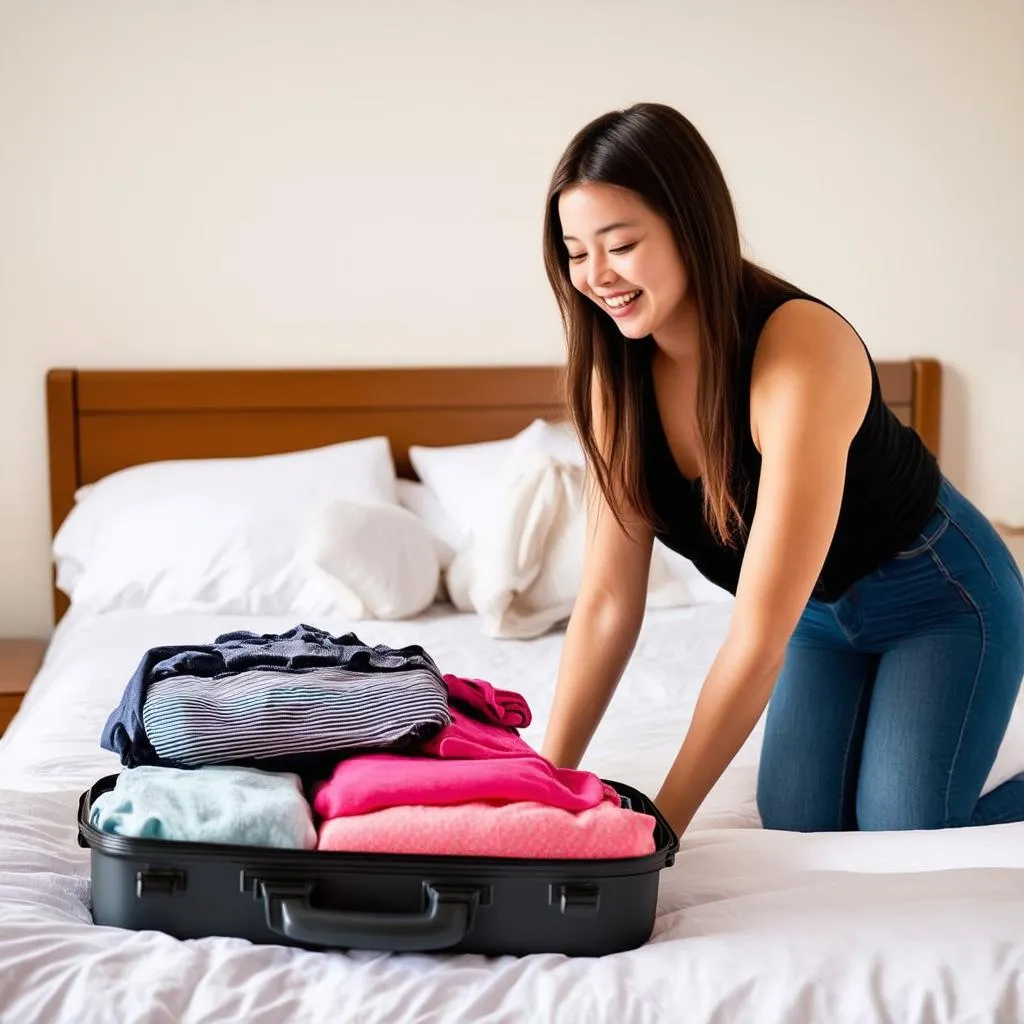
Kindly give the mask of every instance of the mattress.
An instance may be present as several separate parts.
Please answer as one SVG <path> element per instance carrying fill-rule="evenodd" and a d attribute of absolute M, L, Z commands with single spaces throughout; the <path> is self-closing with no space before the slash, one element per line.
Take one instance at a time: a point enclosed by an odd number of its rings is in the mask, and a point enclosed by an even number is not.
<path fill-rule="evenodd" d="M 302 951 L 221 938 L 182 942 L 160 934 L 94 927 L 89 914 L 88 852 L 76 846 L 75 807 L 80 791 L 120 766 L 97 742 L 103 723 L 144 650 L 157 645 L 208 641 L 228 629 L 282 631 L 296 623 L 284 620 L 123 612 L 63 622 L 21 710 L 0 745 L 0 1022 L 339 1022 L 671 1022 L 1022 1021 L 1024 1013 L 1024 824 L 924 833 L 802 835 L 761 830 L 754 800 L 760 725 L 692 822 L 675 865 L 663 873 L 654 935 L 642 949 L 595 960 L 546 955 L 520 959 Z M 583 766 L 654 795 L 676 752 L 702 681 L 728 626 L 728 604 L 650 611 L 628 671 Z M 479 676 L 524 693 L 536 713 L 525 739 L 540 744 L 557 672 L 562 636 L 556 633 L 528 642 L 483 637 L 477 618 L 438 607 L 414 622 L 317 623 L 337 632 L 352 628 L 368 643 L 423 644 L 444 671 Z"/>

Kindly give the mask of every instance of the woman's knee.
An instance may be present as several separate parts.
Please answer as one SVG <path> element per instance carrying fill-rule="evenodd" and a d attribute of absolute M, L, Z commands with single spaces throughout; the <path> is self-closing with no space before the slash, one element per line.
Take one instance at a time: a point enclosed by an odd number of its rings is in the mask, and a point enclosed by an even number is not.
<path fill-rule="evenodd" d="M 856 806 L 857 828 L 862 831 L 899 831 L 930 830 L 969 825 L 970 815 L 950 807 L 944 793 L 939 790 L 929 791 L 920 787 L 910 787 L 891 780 L 888 785 L 862 785 L 858 787 Z"/>
<path fill-rule="evenodd" d="M 759 771 L 756 798 L 758 811 L 763 829 L 802 832 L 818 832 L 837 831 L 842 828 L 842 810 L 834 800 L 828 800 L 820 789 L 805 785 L 794 784 L 792 778 L 789 785 L 779 785 L 780 780 Z"/>

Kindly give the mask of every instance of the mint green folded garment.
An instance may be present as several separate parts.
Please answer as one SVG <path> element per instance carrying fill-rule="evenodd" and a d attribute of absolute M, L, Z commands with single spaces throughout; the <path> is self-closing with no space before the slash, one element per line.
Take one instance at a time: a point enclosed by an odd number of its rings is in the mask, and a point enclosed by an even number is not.
<path fill-rule="evenodd" d="M 99 795 L 91 807 L 90 823 L 100 831 L 138 838 L 269 847 L 312 849 L 317 844 L 310 806 L 303 796 L 299 776 L 289 773 L 272 773 L 254 769 L 218 766 L 190 770 L 153 766 L 142 766 L 122 771 L 112 791 Z"/>

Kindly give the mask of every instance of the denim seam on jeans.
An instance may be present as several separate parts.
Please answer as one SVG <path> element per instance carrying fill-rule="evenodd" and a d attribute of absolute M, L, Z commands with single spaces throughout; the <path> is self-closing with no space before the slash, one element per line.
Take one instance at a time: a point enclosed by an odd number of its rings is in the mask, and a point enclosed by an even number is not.
<path fill-rule="evenodd" d="M 942 522 L 931 535 L 925 538 L 914 547 L 899 551 L 893 557 L 897 559 L 908 559 L 921 554 L 930 549 L 943 536 L 950 524 L 951 520 L 945 509 L 940 506 L 944 518 Z M 919 536 L 924 537 L 923 531 Z"/>
<path fill-rule="evenodd" d="M 856 637 L 852 635 L 840 618 L 837 609 L 838 602 L 833 602 L 826 605 L 836 624 L 846 640 L 854 649 L 856 645 Z"/>
<path fill-rule="evenodd" d="M 943 826 L 949 826 L 949 807 L 950 795 L 955 768 L 962 748 L 962 743 L 968 719 L 972 709 L 978 683 L 987 652 L 987 638 L 984 619 L 980 608 L 961 583 L 952 576 L 935 550 L 930 550 L 929 554 L 937 567 L 943 575 L 956 589 L 967 605 L 972 609 L 978 620 L 981 636 L 981 645 L 979 658 L 955 749 L 950 764 L 944 801 L 944 817 Z"/>
<path fill-rule="evenodd" d="M 967 531 L 950 517 L 950 521 L 953 526 L 974 552 L 984 567 L 988 576 L 993 589 L 998 590 L 998 584 L 994 574 L 988 561 Z M 939 506 L 946 515 L 950 516 L 945 507 L 940 504 Z"/>

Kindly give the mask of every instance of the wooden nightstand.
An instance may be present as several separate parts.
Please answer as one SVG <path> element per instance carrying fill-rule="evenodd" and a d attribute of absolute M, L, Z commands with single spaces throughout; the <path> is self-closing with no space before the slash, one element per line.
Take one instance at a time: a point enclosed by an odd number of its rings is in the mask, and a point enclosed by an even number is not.
<path fill-rule="evenodd" d="M 23 697 L 39 668 L 47 645 L 43 640 L 16 638 L 0 638 L 0 735 L 2 735 L 20 705 Z"/>

